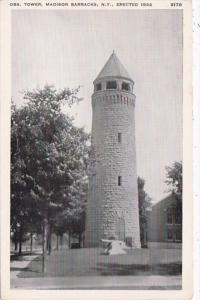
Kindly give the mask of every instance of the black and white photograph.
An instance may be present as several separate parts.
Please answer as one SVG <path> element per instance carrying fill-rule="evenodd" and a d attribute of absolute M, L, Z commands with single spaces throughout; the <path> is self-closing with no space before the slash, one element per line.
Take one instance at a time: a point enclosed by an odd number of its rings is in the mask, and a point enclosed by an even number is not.
<path fill-rule="evenodd" d="M 73 7 L 53 8 L 44 1 L 45 9 L 28 7 L 11 10 L 11 86 L 10 119 L 10 290 L 134 290 L 181 291 L 183 287 L 182 256 L 184 240 L 183 225 L 187 213 L 183 213 L 184 197 L 184 131 L 183 111 L 184 107 L 184 79 L 183 75 L 184 63 L 183 51 L 184 27 L 183 9 L 130 9 L 126 7 L 111 9 L 96 9 L 96 1 L 85 9 L 78 3 Z"/>

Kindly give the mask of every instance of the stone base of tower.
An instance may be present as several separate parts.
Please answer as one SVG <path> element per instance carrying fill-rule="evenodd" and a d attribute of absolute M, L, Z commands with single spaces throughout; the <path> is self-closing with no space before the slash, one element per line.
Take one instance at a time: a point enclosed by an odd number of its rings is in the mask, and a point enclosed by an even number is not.
<path fill-rule="evenodd" d="M 95 248 L 102 247 L 102 243 L 101 240 L 99 241 L 86 240 L 84 244 L 84 248 Z M 136 249 L 140 249 L 141 248 L 141 244 L 140 241 L 135 241 L 131 244 L 133 245 L 131 246 L 128 244 L 126 245 L 131 247 L 130 248 Z M 106 239 L 105 237 L 104 239 Z"/>
<path fill-rule="evenodd" d="M 87 212 L 86 227 L 84 243 L 84 247 L 89 248 L 102 247 L 103 245 L 101 239 L 110 240 L 120 240 L 125 242 L 128 247 L 135 248 L 141 248 L 140 235 L 139 218 L 138 211 L 136 205 L 130 205 L 128 200 L 127 202 L 127 197 L 123 199 L 121 195 L 120 197 L 116 197 L 123 200 L 123 206 L 123 210 L 119 201 L 114 202 L 115 198 L 111 195 L 113 200 L 109 202 L 109 206 L 112 207 L 112 212 L 110 213 L 111 209 L 108 209 L 108 203 L 104 206 L 102 203 L 100 207 L 90 205 Z M 98 203 L 94 198 L 92 203 Z M 131 208 L 129 210 L 129 205 Z M 124 192 L 123 195 L 126 195 Z"/>
<path fill-rule="evenodd" d="M 116 199 L 112 194 L 107 196 L 107 198 L 112 197 L 109 203 L 93 206 L 91 205 L 88 207 L 86 223 L 85 239 L 84 247 L 102 247 L 102 239 L 109 240 L 120 240 L 125 242 L 128 247 L 135 248 L 141 248 L 140 236 L 139 217 L 136 201 L 132 201 L 133 205 L 129 205 L 130 200 L 127 196 L 127 193 L 123 192 L 120 196 L 116 193 Z M 90 203 L 98 203 L 94 197 Z M 123 203 L 123 209 L 121 204 L 121 203 Z M 122 201 L 118 201 L 119 198 Z M 136 197 L 137 200 L 137 194 Z"/>
<path fill-rule="evenodd" d="M 141 244 L 140 239 L 133 237 L 132 237 L 129 235 L 125 236 L 125 238 L 121 238 L 111 234 L 103 234 L 102 236 L 98 237 L 92 232 L 92 234 L 91 234 L 88 232 L 86 232 L 84 247 L 87 248 L 93 248 L 102 247 L 102 245 L 103 245 L 101 240 L 103 239 L 110 240 L 116 239 L 117 240 L 121 240 L 125 242 L 127 246 L 132 247 L 130 248 L 136 249 L 141 248 Z"/>
<path fill-rule="evenodd" d="M 141 248 L 141 244 L 140 240 L 133 240 L 132 247 L 133 248 L 135 249 L 138 248 L 136 249 Z"/>

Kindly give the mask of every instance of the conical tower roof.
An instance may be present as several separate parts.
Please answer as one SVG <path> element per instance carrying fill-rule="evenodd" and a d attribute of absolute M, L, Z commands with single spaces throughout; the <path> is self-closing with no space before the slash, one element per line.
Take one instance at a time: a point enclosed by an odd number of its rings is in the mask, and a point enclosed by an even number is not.
<path fill-rule="evenodd" d="M 130 76 L 123 65 L 122 64 L 119 59 L 116 55 L 114 51 L 113 52 L 97 77 L 96 80 L 106 77 L 119 77 L 126 78 L 132 81 L 131 77 Z"/>

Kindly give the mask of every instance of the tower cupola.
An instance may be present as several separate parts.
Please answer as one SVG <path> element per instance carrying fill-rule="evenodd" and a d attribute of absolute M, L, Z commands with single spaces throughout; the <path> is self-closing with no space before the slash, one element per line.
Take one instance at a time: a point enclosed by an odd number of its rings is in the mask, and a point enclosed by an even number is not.
<path fill-rule="evenodd" d="M 114 90 L 132 92 L 133 90 L 134 83 L 124 66 L 122 64 L 117 56 L 114 51 L 113 52 L 104 66 L 94 81 L 94 92 L 98 92 L 108 90 Z"/>

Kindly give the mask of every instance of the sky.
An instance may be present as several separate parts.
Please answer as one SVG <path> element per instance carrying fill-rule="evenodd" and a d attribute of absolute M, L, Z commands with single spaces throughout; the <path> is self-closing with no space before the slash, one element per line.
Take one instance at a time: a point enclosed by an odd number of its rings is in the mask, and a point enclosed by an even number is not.
<path fill-rule="evenodd" d="M 22 91 L 26 89 L 42 88 L 46 84 L 53 84 L 57 89 L 65 87 L 74 88 L 81 86 L 80 95 L 84 100 L 74 107 L 68 112 L 75 117 L 75 125 L 83 127 L 90 133 L 92 119 L 91 96 L 93 92 L 93 82 L 96 77 L 113 51 L 113 49 L 135 83 L 134 90 L 136 97 L 135 117 L 136 121 L 136 136 L 137 174 L 145 179 L 145 189 L 155 203 L 167 196 L 168 188 L 165 183 L 166 175 L 165 167 L 172 165 L 174 161 L 182 161 L 182 10 L 176 10 L 61 10 L 34 10 L 13 10 L 12 15 L 12 100 L 19 105 L 23 102 Z"/>

